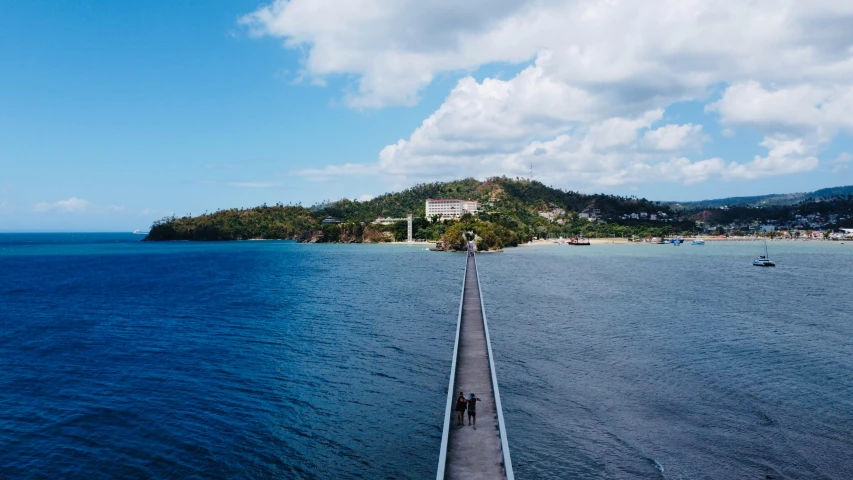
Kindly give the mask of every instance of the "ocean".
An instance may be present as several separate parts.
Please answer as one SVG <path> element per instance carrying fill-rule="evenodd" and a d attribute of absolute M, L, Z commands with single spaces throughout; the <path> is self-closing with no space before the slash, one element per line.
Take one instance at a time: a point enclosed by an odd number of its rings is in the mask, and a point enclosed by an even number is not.
<path fill-rule="evenodd" d="M 132 234 L 0 234 L 0 479 L 211 478 L 429 478 L 435 475 L 464 261 L 464 255 L 429 252 L 420 247 L 372 245 L 307 245 L 281 241 L 145 243 Z M 755 242 L 709 242 L 704 246 L 612 245 L 523 247 L 477 257 L 516 478 L 850 478 L 853 467 L 853 292 L 853 245 L 828 242 L 770 242 L 770 253 L 780 266 L 766 270 L 750 265 L 762 248 Z"/>

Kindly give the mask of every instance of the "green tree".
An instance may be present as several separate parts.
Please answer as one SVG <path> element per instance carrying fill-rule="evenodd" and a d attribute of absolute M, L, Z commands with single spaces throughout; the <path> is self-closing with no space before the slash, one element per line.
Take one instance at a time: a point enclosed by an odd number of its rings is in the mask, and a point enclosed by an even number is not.
<path fill-rule="evenodd" d="M 501 240 L 495 232 L 492 224 L 488 222 L 481 222 L 475 227 L 475 232 L 479 238 L 477 241 L 477 250 L 497 250 L 503 247 Z"/>
<path fill-rule="evenodd" d="M 445 230 L 442 240 L 445 249 L 452 250 L 467 250 L 467 242 L 465 238 L 465 231 L 462 224 L 458 222 L 456 222 Z"/>

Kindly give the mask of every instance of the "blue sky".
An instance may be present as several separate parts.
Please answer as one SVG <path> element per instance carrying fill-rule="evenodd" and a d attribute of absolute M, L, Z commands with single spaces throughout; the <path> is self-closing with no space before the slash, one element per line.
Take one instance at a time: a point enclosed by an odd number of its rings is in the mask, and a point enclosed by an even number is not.
<path fill-rule="evenodd" d="M 680 200 L 807 190 L 853 183 L 848 152 L 853 152 L 850 124 L 833 112 L 850 104 L 850 77 L 793 78 L 770 67 L 751 70 L 732 55 L 730 68 L 693 67 L 697 58 L 709 62 L 694 47 L 662 59 L 638 50 L 633 58 L 656 62 L 656 71 L 684 72 L 654 75 L 629 67 L 614 77 L 613 71 L 638 62 L 611 55 L 614 39 L 592 33 L 577 41 L 538 23 L 549 17 L 577 18 L 569 11 L 541 12 L 520 2 L 471 2 L 492 13 L 456 11 L 451 1 L 401 8 L 403 2 L 367 5 L 297 0 L 269 5 L 255 1 L 161 2 L 0 2 L 0 231 L 142 230 L 162 216 L 279 202 L 310 204 L 327 199 L 376 195 L 422 182 L 466 176 L 525 175 L 532 161 L 535 179 L 563 188 Z M 622 17 L 630 18 L 636 34 L 651 44 L 670 41 L 682 33 L 659 39 L 631 12 L 611 10 L 596 17 L 616 33 Z M 819 51 L 835 53 L 801 61 L 805 72 L 845 64 L 853 51 L 802 40 Z M 792 39 L 772 37 L 754 48 L 769 63 Z M 510 19 L 530 23 L 530 35 L 504 31 Z M 576 67 L 577 51 L 597 52 L 583 70 Z M 794 115 L 774 107 L 785 97 L 791 100 Z M 707 43 L 730 26 L 723 23 L 710 29 Z M 573 41 L 584 47 L 567 53 L 559 50 Z M 840 15 L 829 8 L 812 14 L 828 18 Z M 727 56 L 714 50 L 714 60 L 725 64 Z M 558 8 L 579 8 L 574 1 Z"/>

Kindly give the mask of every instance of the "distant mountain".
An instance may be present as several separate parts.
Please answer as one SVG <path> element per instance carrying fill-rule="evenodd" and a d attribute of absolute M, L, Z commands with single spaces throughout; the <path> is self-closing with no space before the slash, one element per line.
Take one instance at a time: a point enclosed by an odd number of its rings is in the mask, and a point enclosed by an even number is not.
<path fill-rule="evenodd" d="M 823 199 L 853 195 L 853 185 L 820 189 L 812 192 L 807 192 L 741 197 L 733 197 L 687 202 L 662 202 L 677 210 L 692 210 L 711 207 L 730 206 L 745 206 L 754 207 L 777 206 L 794 205 L 809 199 Z"/>

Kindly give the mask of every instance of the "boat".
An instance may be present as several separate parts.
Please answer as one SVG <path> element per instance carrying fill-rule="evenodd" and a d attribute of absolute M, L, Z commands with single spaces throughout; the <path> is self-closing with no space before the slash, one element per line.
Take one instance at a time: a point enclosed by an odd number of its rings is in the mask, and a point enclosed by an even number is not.
<path fill-rule="evenodd" d="M 765 254 L 758 257 L 758 259 L 754 260 L 753 263 L 754 266 L 765 267 L 774 267 L 776 266 L 775 262 L 771 261 L 768 254 L 767 247 L 766 239 L 765 238 L 764 243 Z"/>
<path fill-rule="evenodd" d="M 691 243 L 691 245 L 705 245 L 705 240 L 699 237 L 696 237 Z"/>
<path fill-rule="evenodd" d="M 684 240 L 679 236 L 677 236 L 677 237 L 670 240 L 670 243 L 676 246 L 678 246 L 684 242 Z"/>
<path fill-rule="evenodd" d="M 133 231 L 133 234 L 139 234 L 146 235 L 150 232 L 145 232 L 138 229 L 137 229 Z"/>
<path fill-rule="evenodd" d="M 589 240 L 581 236 L 577 237 L 573 237 L 569 240 L 568 245 L 577 246 L 586 246 L 590 245 L 590 244 Z"/>

